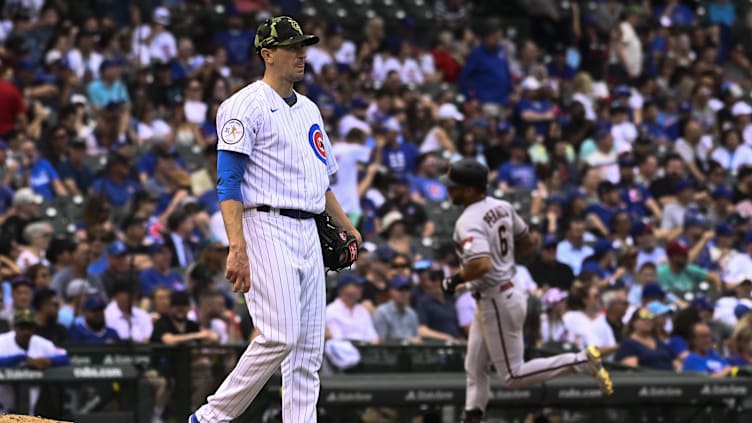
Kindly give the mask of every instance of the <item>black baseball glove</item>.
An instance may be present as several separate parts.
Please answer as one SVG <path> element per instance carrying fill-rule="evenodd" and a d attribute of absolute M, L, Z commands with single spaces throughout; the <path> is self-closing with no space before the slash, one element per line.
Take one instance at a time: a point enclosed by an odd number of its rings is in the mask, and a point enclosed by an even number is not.
<path fill-rule="evenodd" d="M 343 229 L 334 226 L 329 215 L 323 212 L 315 218 L 319 235 L 322 251 L 324 265 L 328 270 L 339 271 L 350 266 L 357 260 L 359 248 L 356 238 Z"/>

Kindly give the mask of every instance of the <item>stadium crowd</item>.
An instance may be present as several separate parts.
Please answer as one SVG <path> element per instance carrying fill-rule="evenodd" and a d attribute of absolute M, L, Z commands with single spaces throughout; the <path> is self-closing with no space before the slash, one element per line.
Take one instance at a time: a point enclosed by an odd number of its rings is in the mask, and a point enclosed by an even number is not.
<path fill-rule="evenodd" d="M 297 2 L 235 1 L 223 6 L 207 0 L 123 1 L 5 0 L 0 25 L 0 269 L 1 280 L 0 340 L 22 348 L 0 351 L 0 365 L 42 367 L 66 363 L 65 346 L 124 342 L 229 344 L 246 341 L 253 334 L 242 296 L 231 293 L 223 275 L 228 246 L 216 195 L 216 111 L 222 100 L 263 73 L 252 46 L 254 27 L 268 17 L 285 11 L 322 40 L 307 50 L 308 72 L 295 89 L 318 103 L 340 168 L 330 185 L 366 240 L 354 269 L 331 277 L 331 302 L 326 311 L 329 365 L 342 371 L 358 361 L 341 359 L 348 342 L 464 342 L 475 305 L 471 294 L 444 296 L 438 281 L 458 268 L 451 230 L 458 211 L 437 179 L 452 161 L 471 156 L 491 168 L 489 195 L 509 200 L 526 219 L 539 246 L 537 256 L 519 261 L 514 286 L 529 294 L 526 345 L 598 345 L 615 362 L 670 371 L 698 371 L 722 378 L 752 363 L 752 64 L 746 44 L 749 5 L 731 1 L 519 1 L 529 17 L 529 29 L 506 26 L 498 19 L 475 18 L 477 3 L 455 0 L 423 2 L 432 15 L 433 30 L 425 31 L 411 15 L 371 16 L 355 32 L 347 22 L 324 18 Z M 166 404 L 169 366 L 156 364 L 157 418 Z M 209 358 L 193 362 L 197 371 L 209 371 Z"/>

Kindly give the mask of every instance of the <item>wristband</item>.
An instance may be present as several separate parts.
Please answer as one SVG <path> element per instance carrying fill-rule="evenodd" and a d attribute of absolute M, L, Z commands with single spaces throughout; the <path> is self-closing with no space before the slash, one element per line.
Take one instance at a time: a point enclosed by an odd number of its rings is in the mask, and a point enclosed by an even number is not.
<path fill-rule="evenodd" d="M 731 377 L 735 377 L 738 375 L 739 371 L 739 367 L 737 366 L 733 366 L 731 369 L 730 373 Z"/>
<path fill-rule="evenodd" d="M 456 272 L 451 278 L 451 283 L 453 287 L 455 287 L 464 282 L 465 282 L 465 279 L 461 276 L 461 272 Z"/>

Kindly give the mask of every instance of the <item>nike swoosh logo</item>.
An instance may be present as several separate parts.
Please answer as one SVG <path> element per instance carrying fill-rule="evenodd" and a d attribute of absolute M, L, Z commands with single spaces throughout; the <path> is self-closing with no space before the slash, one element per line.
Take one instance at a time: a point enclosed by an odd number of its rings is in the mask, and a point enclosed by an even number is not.
<path fill-rule="evenodd" d="M 273 113 L 279 110 L 280 109 L 270 109 L 272 113 Z"/>

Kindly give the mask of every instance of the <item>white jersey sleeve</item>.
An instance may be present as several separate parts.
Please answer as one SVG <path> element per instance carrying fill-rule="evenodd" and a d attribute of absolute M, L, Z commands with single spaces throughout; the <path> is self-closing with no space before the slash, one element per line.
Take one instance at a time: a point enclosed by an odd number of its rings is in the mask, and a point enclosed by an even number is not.
<path fill-rule="evenodd" d="M 466 263 L 475 258 L 483 256 L 490 256 L 490 250 L 489 246 L 488 233 L 482 225 L 483 221 L 475 219 L 467 219 L 457 223 L 456 238 L 458 254 L 462 263 Z"/>
<path fill-rule="evenodd" d="M 516 211 L 514 208 L 510 207 L 511 212 L 512 216 L 513 232 L 515 240 L 519 239 L 528 233 L 528 227 L 526 223 Z"/>
<path fill-rule="evenodd" d="M 330 140 L 326 131 L 322 130 L 322 132 L 326 154 L 327 162 L 326 160 L 327 172 L 329 176 L 333 175 L 337 172 L 338 168 L 338 164 L 334 154 L 332 150 L 332 145 Z M 319 118 L 322 123 L 323 128 L 323 119 L 319 113 Z"/>
<path fill-rule="evenodd" d="M 240 96 L 234 95 L 220 105 L 217 113 L 216 124 L 218 139 L 218 150 L 222 150 L 238 152 L 250 156 L 263 117 L 261 108 L 258 100 L 253 96 Z"/>
<path fill-rule="evenodd" d="M 494 286 L 507 281 L 511 281 L 515 275 L 514 241 L 528 232 L 527 226 L 511 205 L 507 202 L 491 198 L 486 198 L 469 206 L 465 209 L 455 225 L 454 242 L 459 257 L 463 265 L 475 258 L 483 256 L 491 257 L 491 269 L 479 279 L 472 282 L 472 287 L 479 290 Z"/>

